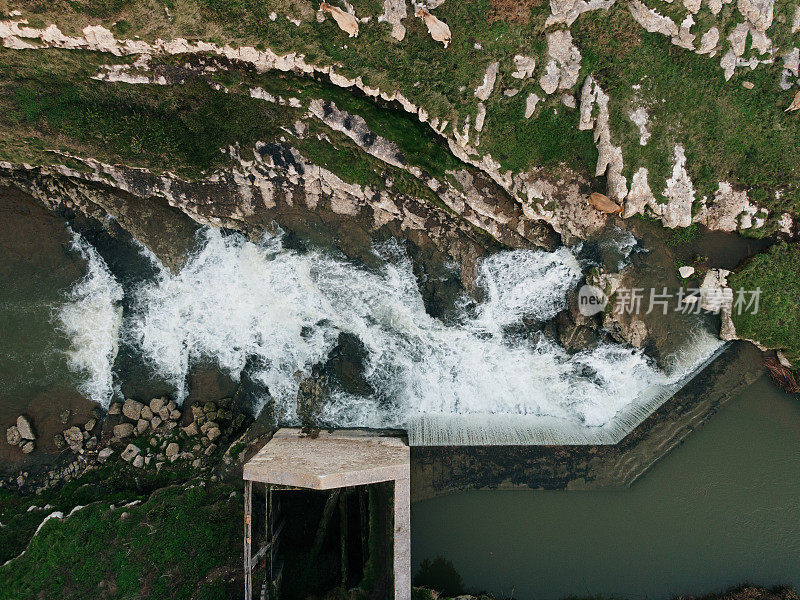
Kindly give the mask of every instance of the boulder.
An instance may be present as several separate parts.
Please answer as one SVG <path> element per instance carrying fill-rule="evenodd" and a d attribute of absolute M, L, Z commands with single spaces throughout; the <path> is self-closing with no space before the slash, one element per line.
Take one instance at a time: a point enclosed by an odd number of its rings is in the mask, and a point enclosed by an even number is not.
<path fill-rule="evenodd" d="M 182 429 L 187 436 L 192 437 L 198 435 L 199 431 L 198 426 L 196 422 L 192 422 L 192 423 Z"/>
<path fill-rule="evenodd" d="M 162 420 L 160 416 L 153 416 L 150 422 L 151 425 L 153 429 L 157 429 L 161 424 Z"/>
<path fill-rule="evenodd" d="M 215 440 L 220 437 L 221 433 L 220 429 L 217 427 L 212 427 L 207 431 L 206 435 L 209 440 L 213 442 Z"/>
<path fill-rule="evenodd" d="M 681 277 L 685 279 L 693 275 L 695 271 L 695 268 L 691 266 L 681 266 L 678 270 Z"/>
<path fill-rule="evenodd" d="M 170 459 L 178 454 L 180 449 L 178 443 L 172 442 L 167 445 L 165 452 L 165 456 Z"/>
<path fill-rule="evenodd" d="M 167 421 L 169 420 L 170 410 L 167 406 L 162 406 L 158 412 L 158 414 L 162 421 Z"/>
<path fill-rule="evenodd" d="M 134 426 L 130 423 L 124 423 L 114 426 L 113 431 L 115 437 L 122 439 L 129 437 L 133 434 L 134 430 Z"/>
<path fill-rule="evenodd" d="M 110 405 L 108 412 L 109 415 L 116 415 L 121 414 L 121 405 L 119 402 L 115 402 Z"/>
<path fill-rule="evenodd" d="M 142 409 L 144 405 L 140 402 L 132 399 L 127 399 L 122 407 L 122 412 L 124 416 L 133 421 L 138 421 L 139 417 L 140 419 Z"/>
<path fill-rule="evenodd" d="M 142 419 L 140 418 L 137 422 L 136 429 L 137 435 L 142 435 L 146 431 L 150 424 L 149 420 Z"/>
<path fill-rule="evenodd" d="M 8 428 L 6 433 L 7 439 L 8 444 L 15 446 L 19 445 L 22 440 L 20 433 L 16 425 L 12 425 L 12 426 Z"/>
<path fill-rule="evenodd" d="M 66 445 L 65 437 L 61 434 L 54 434 L 53 438 L 53 442 L 56 448 L 60 450 L 61 449 Z"/>
<path fill-rule="evenodd" d="M 25 440 L 35 440 L 36 438 L 30 420 L 21 414 L 17 419 L 17 427 L 19 431 L 20 436 Z"/>
<path fill-rule="evenodd" d="M 208 456 L 212 455 L 215 451 L 217 449 L 217 445 L 213 443 L 206 447 L 205 451 L 205 455 Z"/>
<path fill-rule="evenodd" d="M 492 62 L 487 68 L 482 83 L 476 89 L 474 94 L 480 101 L 486 101 L 491 94 L 494 88 L 499 71 L 499 62 Z"/>
<path fill-rule="evenodd" d="M 142 409 L 140 417 L 141 418 L 149 421 L 154 417 L 153 412 L 150 407 L 146 405 Z"/>
<path fill-rule="evenodd" d="M 181 412 L 176 409 L 174 409 L 170 411 L 169 415 L 169 419 L 173 421 L 175 421 L 179 420 L 181 416 Z"/>
<path fill-rule="evenodd" d="M 23 453 L 28 454 L 32 453 L 34 451 L 35 447 L 35 446 L 34 442 L 29 440 L 24 443 L 21 448 Z"/>
<path fill-rule="evenodd" d="M 140 455 L 136 455 L 132 462 L 132 463 L 134 467 L 138 468 L 142 468 L 144 465 L 144 458 Z"/>
<path fill-rule="evenodd" d="M 124 451 L 121 453 L 121 458 L 127 462 L 130 462 L 134 458 L 140 454 L 140 449 L 136 445 L 132 444 L 128 444 Z"/>
<path fill-rule="evenodd" d="M 82 447 L 83 443 L 83 432 L 78 426 L 74 426 L 69 428 L 63 432 L 64 438 L 67 444 L 73 449 Z"/>
<path fill-rule="evenodd" d="M 149 407 L 153 414 L 157 414 L 166 403 L 166 398 L 154 398 L 149 402 Z"/>
<path fill-rule="evenodd" d="M 100 450 L 98 454 L 98 461 L 102 463 L 106 462 L 113 453 L 113 449 L 107 447 Z"/>

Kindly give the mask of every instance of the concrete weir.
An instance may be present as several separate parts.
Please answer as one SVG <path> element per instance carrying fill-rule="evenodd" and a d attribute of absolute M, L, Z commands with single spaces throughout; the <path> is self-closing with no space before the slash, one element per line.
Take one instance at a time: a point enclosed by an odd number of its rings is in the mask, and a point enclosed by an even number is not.
<path fill-rule="evenodd" d="M 411 600 L 410 514 L 410 449 L 403 439 L 376 432 L 360 430 L 321 431 L 316 437 L 305 435 L 299 429 L 285 428 L 277 431 L 270 441 L 250 460 L 244 465 L 243 476 L 245 483 L 245 518 L 244 531 L 245 600 L 252 599 L 252 573 L 255 562 L 266 556 L 272 571 L 272 549 L 277 545 L 271 517 L 271 487 L 280 486 L 313 490 L 335 490 L 357 486 L 390 482 L 394 483 L 393 514 L 393 564 L 395 600 Z M 264 547 L 252 555 L 252 489 L 253 483 L 262 483 L 267 485 L 267 535 Z M 268 581 L 274 580 L 271 572 Z"/>

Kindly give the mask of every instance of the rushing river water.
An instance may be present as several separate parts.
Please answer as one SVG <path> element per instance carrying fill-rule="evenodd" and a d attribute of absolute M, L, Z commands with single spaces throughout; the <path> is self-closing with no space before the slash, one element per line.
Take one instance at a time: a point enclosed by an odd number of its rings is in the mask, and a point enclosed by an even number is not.
<path fill-rule="evenodd" d="M 419 502 L 412 505 L 412 555 L 416 570 L 423 559 L 441 556 L 452 562 L 469 590 L 487 590 L 525 600 L 553 600 L 572 595 L 594 595 L 662 599 L 684 594 L 701 595 L 746 582 L 762 585 L 800 584 L 800 403 L 762 379 L 729 404 L 626 491 L 472 491 Z"/>

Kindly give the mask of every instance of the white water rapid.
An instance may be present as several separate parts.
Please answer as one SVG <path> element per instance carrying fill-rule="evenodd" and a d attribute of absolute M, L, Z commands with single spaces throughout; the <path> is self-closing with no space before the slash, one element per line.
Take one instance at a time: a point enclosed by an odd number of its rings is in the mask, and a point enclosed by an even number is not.
<path fill-rule="evenodd" d="M 131 290 L 131 313 L 125 317 L 122 335 L 140 351 L 152 369 L 175 386 L 178 400 L 186 396 L 185 380 L 193 363 L 209 358 L 237 379 L 249 357 L 258 357 L 261 366 L 252 376 L 267 385 L 284 422 L 296 422 L 297 372 L 308 374 L 314 364 L 324 361 L 343 331 L 358 337 L 367 351 L 365 377 L 375 392 L 370 398 L 335 391 L 322 416 L 326 424 L 337 426 L 407 427 L 415 443 L 489 443 L 516 421 L 528 429 L 540 422 L 570 430 L 601 430 L 613 423 L 615 416 L 647 403 L 713 352 L 720 343 L 709 335 L 688 346 L 690 356 L 679 359 L 669 375 L 658 371 L 642 353 L 610 343 L 571 356 L 544 336 L 509 333 L 524 319 L 543 322 L 566 307 L 566 294 L 581 280 L 581 268 L 571 250 L 518 250 L 498 253 L 481 262 L 478 280 L 486 299 L 471 309 L 465 308 L 457 324 L 448 324 L 427 315 L 408 259 L 386 261 L 380 269 L 369 270 L 319 251 L 301 253 L 283 247 L 280 237 L 269 237 L 257 244 L 214 230 L 205 230 L 200 249 L 176 275 L 162 268 L 157 279 Z M 119 294 L 102 262 L 88 250 L 89 276 L 78 285 L 62 319 L 74 342 L 74 366 L 87 372 L 87 392 L 98 401 L 107 403 L 118 323 L 113 317 Z M 542 443 L 529 436 L 513 434 L 510 443 Z M 80 320 L 80 311 L 104 317 Z"/>

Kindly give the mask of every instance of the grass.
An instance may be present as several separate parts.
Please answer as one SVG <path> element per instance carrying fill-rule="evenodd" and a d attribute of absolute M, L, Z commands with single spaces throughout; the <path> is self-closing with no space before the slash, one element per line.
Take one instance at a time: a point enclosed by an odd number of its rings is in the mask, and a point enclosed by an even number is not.
<path fill-rule="evenodd" d="M 758 312 L 752 315 L 748 310 L 739 315 L 735 309 L 732 316 L 737 333 L 740 337 L 755 340 L 767 347 L 783 349 L 789 359 L 796 365 L 800 364 L 800 243 L 789 244 L 782 242 L 772 246 L 769 250 L 754 257 L 735 273 L 729 277 L 729 284 L 734 290 L 735 294 L 737 289 L 752 290 L 761 289 Z"/>
<path fill-rule="evenodd" d="M 185 469 L 163 469 L 157 473 L 144 473 L 117 461 L 67 483 L 58 490 L 49 490 L 33 496 L 22 496 L 6 491 L 0 491 L 0 520 L 4 525 L 0 530 L 0 564 L 17 555 L 23 550 L 46 513 L 38 510 L 27 510 L 32 506 L 42 507 L 49 504 L 53 511 L 61 511 L 66 514 L 76 506 L 89 504 L 101 500 L 112 503 L 128 502 L 144 498 L 154 490 L 184 480 L 187 475 Z"/>
<path fill-rule="evenodd" d="M 663 182 L 670 174 L 675 144 L 682 144 L 686 149 L 687 165 L 699 197 L 712 195 L 721 180 L 750 188 L 752 197 L 773 211 L 800 212 L 800 129 L 797 115 L 782 112 L 794 92 L 781 92 L 775 87 L 781 71 L 779 65 L 761 65 L 754 71 L 738 71 L 729 82 L 725 82 L 718 61 L 677 48 L 663 35 L 646 33 L 632 18 L 623 5 L 611 8 L 608 16 L 597 13 L 586 14 L 571 28 L 585 57 L 584 68 L 595 73 L 611 99 L 612 131 L 615 143 L 622 144 L 627 177 L 641 166 L 649 168 L 652 191 L 663 199 Z M 649 111 L 651 136 L 646 146 L 639 144 L 639 130 L 627 116 L 641 105 Z M 756 89 L 747 90 L 741 86 L 744 79 L 753 82 Z M 779 189 L 784 195 L 779 199 L 774 196 Z"/>
<path fill-rule="evenodd" d="M 0 599 L 121 598 L 179 599 L 197 597 L 209 600 L 228 597 L 224 577 L 239 571 L 241 558 L 241 501 L 229 497 L 234 488 L 219 484 L 172 486 L 155 491 L 143 504 L 134 507 L 110 509 L 108 498 L 94 502 L 62 521 L 49 521 L 32 541 L 25 554 L 0 570 Z"/>

